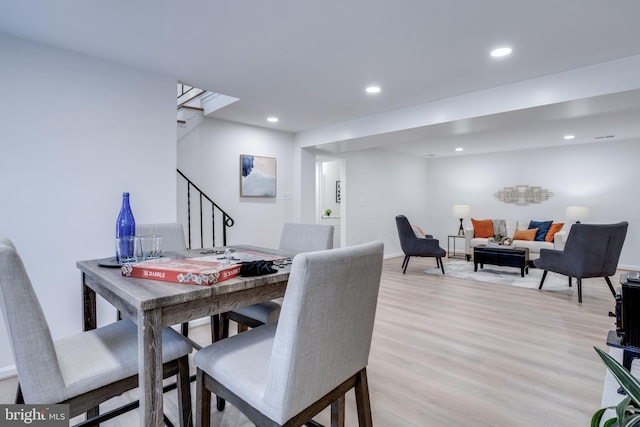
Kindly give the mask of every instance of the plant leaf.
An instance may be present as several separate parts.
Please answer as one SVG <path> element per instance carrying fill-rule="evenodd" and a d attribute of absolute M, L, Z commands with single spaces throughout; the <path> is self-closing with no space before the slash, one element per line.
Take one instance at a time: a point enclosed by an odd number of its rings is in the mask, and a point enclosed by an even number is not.
<path fill-rule="evenodd" d="M 613 407 L 607 407 L 609 408 L 604 408 L 600 409 L 594 413 L 594 414 L 591 421 L 591 427 L 600 427 L 600 424 L 605 412 L 609 409 L 613 409 Z M 615 420 L 617 419 L 612 419 Z"/>
<path fill-rule="evenodd" d="M 618 427 L 617 418 L 612 418 L 608 420 L 607 420 L 602 427 Z"/>
<path fill-rule="evenodd" d="M 630 397 L 627 397 L 624 399 L 617 405 L 616 410 L 616 416 L 618 420 L 620 420 L 618 424 L 621 425 L 622 421 L 624 421 L 626 414 L 626 412 L 630 405 L 632 401 Z"/>
<path fill-rule="evenodd" d="M 640 402 L 640 382 L 634 377 L 617 361 L 608 354 L 595 347 L 594 348 L 612 374 L 621 386 L 627 393 L 630 399 L 636 403 Z"/>
<path fill-rule="evenodd" d="M 636 414 L 637 415 L 633 415 L 626 418 L 620 423 L 618 424 L 622 427 L 630 427 L 637 426 L 640 422 L 640 415 Z"/>

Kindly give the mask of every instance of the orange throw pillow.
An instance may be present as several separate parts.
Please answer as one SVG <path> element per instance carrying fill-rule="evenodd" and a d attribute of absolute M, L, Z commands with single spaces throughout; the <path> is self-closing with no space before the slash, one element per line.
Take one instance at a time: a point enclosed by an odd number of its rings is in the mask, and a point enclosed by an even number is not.
<path fill-rule="evenodd" d="M 474 231 L 474 237 L 479 238 L 486 238 L 493 237 L 494 235 L 493 223 L 492 220 L 479 220 L 471 219 L 473 225 Z"/>
<path fill-rule="evenodd" d="M 534 240 L 538 230 L 538 228 L 533 228 L 535 229 L 521 230 L 516 230 L 514 233 L 513 240 L 517 240 L 532 241 Z"/>
<path fill-rule="evenodd" d="M 564 223 L 553 223 L 550 228 L 545 238 L 546 243 L 547 242 L 553 242 L 554 238 L 554 235 L 562 229 L 564 225 Z"/>

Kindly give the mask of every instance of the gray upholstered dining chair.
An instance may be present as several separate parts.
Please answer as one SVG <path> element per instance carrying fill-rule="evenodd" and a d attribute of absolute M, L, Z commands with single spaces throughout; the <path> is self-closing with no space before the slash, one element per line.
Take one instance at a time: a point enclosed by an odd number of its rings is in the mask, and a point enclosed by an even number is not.
<path fill-rule="evenodd" d="M 184 226 L 180 223 L 150 223 L 146 224 L 138 224 L 136 227 L 136 233 L 138 236 L 151 235 L 162 235 L 161 246 L 161 252 L 180 253 L 186 251 L 187 247 L 184 231 Z M 212 315 L 210 318 L 212 340 L 214 339 L 216 331 L 220 328 L 218 315 Z M 188 336 L 189 332 L 189 323 L 186 322 L 181 325 L 181 331 L 184 336 Z"/>
<path fill-rule="evenodd" d="M 541 290 L 548 271 L 568 276 L 570 287 L 572 283 L 572 277 L 577 278 L 578 302 L 582 303 L 582 278 L 603 277 L 615 298 L 616 294 L 609 277 L 615 274 L 628 227 L 627 221 L 614 224 L 588 224 L 576 223 L 571 227 L 564 250 L 541 249 L 539 258 L 533 261 L 535 267 L 544 270 L 539 287 Z"/>
<path fill-rule="evenodd" d="M 285 223 L 281 233 L 279 249 L 294 255 L 299 253 L 329 249 L 333 249 L 334 225 Z M 228 336 L 229 319 L 235 321 L 238 325 L 238 332 L 251 328 L 276 321 L 280 313 L 282 298 L 238 308 L 230 312 L 221 315 L 222 330 L 220 334 L 220 339 Z"/>
<path fill-rule="evenodd" d="M 341 397 L 349 390 L 355 388 L 359 425 L 371 427 L 372 421 L 366 370 L 371 344 L 383 259 L 383 243 L 371 242 L 356 246 L 299 254 L 294 257 L 290 276 L 278 321 L 258 327 L 212 344 L 194 354 L 194 363 L 197 367 L 196 402 L 196 424 L 206 426 L 210 424 L 211 392 L 219 398 L 227 400 L 258 426 L 300 426 Z"/>
<path fill-rule="evenodd" d="M 136 228 L 136 233 L 138 236 L 151 235 L 158 235 L 162 236 L 161 249 L 164 252 L 175 252 L 179 253 L 185 251 L 187 247 L 185 237 L 183 225 L 180 223 L 151 223 L 149 224 L 138 224 Z"/>
<path fill-rule="evenodd" d="M 138 387 L 138 345 L 136 325 L 129 320 L 122 320 L 97 329 L 70 336 L 54 341 L 52 337 L 45 317 L 22 261 L 10 239 L 0 239 L 0 304 L 11 345 L 18 375 L 19 384 L 16 403 L 39 404 L 69 404 L 71 418 L 86 412 L 91 416 L 97 416 L 95 423 L 118 416 L 119 412 L 99 415 L 97 408 L 101 403 L 126 391 Z M 162 335 L 164 372 L 165 378 L 177 374 L 180 421 L 182 425 L 192 425 L 188 354 L 193 348 L 182 336 L 171 329 L 166 327 Z"/>
<path fill-rule="evenodd" d="M 442 258 L 446 255 L 446 251 L 439 246 L 439 240 L 434 239 L 432 235 L 428 235 L 424 238 L 418 238 L 415 234 L 406 216 L 399 214 L 396 218 L 396 222 L 401 248 L 405 255 L 402 266 L 403 274 L 405 273 L 411 256 L 428 257 L 436 257 L 437 266 L 441 268 L 443 274 L 445 274 Z"/>

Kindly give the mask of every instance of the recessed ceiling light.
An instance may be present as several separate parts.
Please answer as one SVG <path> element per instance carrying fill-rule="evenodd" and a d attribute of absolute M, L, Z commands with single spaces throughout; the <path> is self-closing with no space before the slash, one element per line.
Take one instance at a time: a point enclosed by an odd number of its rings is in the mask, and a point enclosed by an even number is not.
<path fill-rule="evenodd" d="M 503 57 L 508 55 L 511 54 L 512 50 L 510 47 L 501 47 L 495 49 L 491 51 L 491 56 L 494 57 Z"/>
<path fill-rule="evenodd" d="M 376 94 L 380 92 L 381 90 L 382 89 L 378 86 L 370 86 L 365 89 L 367 93 L 372 94 Z"/>
<path fill-rule="evenodd" d="M 569 134 L 562 137 L 566 140 L 571 140 L 575 138 L 575 135 Z"/>
<path fill-rule="evenodd" d="M 462 147 L 458 147 L 454 149 L 456 150 L 454 151 L 460 152 L 464 150 L 464 148 Z"/>
<path fill-rule="evenodd" d="M 276 117 L 273 116 L 269 117 L 267 119 L 268 122 L 275 123 L 279 121 L 280 120 Z"/>

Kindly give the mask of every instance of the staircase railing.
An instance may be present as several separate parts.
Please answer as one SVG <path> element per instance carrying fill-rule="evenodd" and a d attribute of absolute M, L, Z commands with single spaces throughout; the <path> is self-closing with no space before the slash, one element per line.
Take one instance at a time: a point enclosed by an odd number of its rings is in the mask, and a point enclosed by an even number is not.
<path fill-rule="evenodd" d="M 223 246 L 227 246 L 227 229 L 233 226 L 235 222 L 233 218 L 228 214 L 178 169 L 177 170 L 178 175 L 183 178 L 187 185 L 187 190 L 186 194 L 187 202 L 188 249 L 193 249 L 192 236 L 195 232 L 196 238 L 199 233 L 200 248 L 208 247 Z M 222 235 L 222 240 L 216 238 L 220 232 Z M 205 217 L 210 217 L 210 225 L 208 218 L 205 222 Z M 215 219 L 220 219 L 217 223 Z"/>
<path fill-rule="evenodd" d="M 205 90 L 193 87 L 178 83 L 177 98 L 177 108 L 179 109 L 184 107 L 185 105 L 199 97 L 200 97 L 207 93 Z"/>

